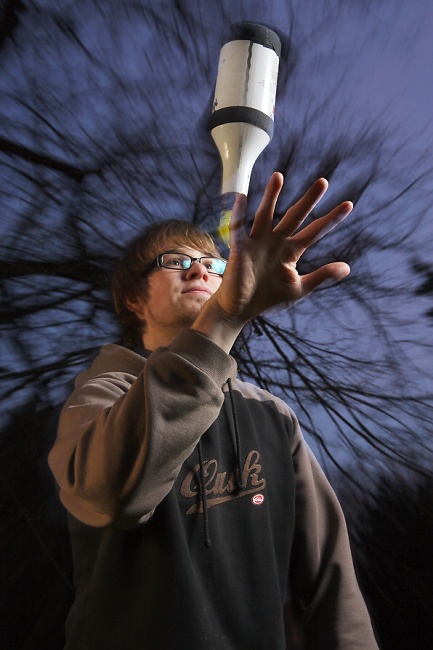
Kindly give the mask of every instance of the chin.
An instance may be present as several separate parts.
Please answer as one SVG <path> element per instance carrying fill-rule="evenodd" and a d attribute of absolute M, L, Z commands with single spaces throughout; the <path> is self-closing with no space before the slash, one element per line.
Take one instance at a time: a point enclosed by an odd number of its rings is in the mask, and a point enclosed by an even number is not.
<path fill-rule="evenodd" d="M 183 314 L 183 322 L 184 326 L 191 326 L 194 322 L 198 316 L 200 312 L 203 305 L 204 304 L 199 304 L 201 305 L 196 305 L 196 308 L 188 310 L 188 312 Z"/>

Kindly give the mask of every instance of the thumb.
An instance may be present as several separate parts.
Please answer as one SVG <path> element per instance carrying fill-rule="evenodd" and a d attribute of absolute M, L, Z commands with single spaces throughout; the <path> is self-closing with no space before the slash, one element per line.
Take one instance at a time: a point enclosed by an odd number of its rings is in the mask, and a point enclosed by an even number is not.
<path fill-rule="evenodd" d="M 350 273 L 350 269 L 349 265 L 343 262 L 335 262 L 325 265 L 314 271 L 301 277 L 303 298 L 311 293 L 320 286 L 331 284 L 333 284 L 341 280 Z"/>

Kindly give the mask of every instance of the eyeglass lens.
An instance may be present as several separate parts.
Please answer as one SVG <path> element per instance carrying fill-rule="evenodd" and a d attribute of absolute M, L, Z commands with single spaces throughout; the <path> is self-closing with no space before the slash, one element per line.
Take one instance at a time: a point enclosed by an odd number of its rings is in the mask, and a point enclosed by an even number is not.
<path fill-rule="evenodd" d="M 212 257 L 193 258 L 185 254 L 177 253 L 164 253 L 160 259 L 160 263 L 164 268 L 175 269 L 189 269 L 195 259 L 198 259 L 207 269 L 210 273 L 214 273 L 219 275 L 223 275 L 226 265 L 226 261 L 218 258 Z"/>

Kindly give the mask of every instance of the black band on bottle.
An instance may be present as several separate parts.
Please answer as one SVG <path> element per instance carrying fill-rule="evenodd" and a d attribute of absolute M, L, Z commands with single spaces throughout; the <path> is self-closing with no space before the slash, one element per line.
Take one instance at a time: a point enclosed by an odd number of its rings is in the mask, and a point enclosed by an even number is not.
<path fill-rule="evenodd" d="M 266 132 L 272 140 L 274 125 L 274 121 L 266 114 L 254 108 L 243 106 L 233 106 L 220 109 L 214 112 L 211 116 L 209 124 L 209 129 L 211 130 L 218 126 L 224 124 L 241 122 L 254 125 Z"/>
<path fill-rule="evenodd" d="M 262 45 L 273 50 L 280 58 L 281 50 L 281 41 L 278 35 L 271 29 L 263 25 L 255 23 L 241 22 L 243 23 L 236 23 L 232 25 L 232 40 L 248 40 Z"/>

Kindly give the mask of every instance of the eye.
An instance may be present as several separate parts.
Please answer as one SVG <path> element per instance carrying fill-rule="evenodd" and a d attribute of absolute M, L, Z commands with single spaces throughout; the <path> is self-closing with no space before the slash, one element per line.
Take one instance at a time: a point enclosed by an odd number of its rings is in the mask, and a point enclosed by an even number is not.
<path fill-rule="evenodd" d="M 226 265 L 226 261 L 218 258 L 211 258 L 208 260 L 209 264 L 208 269 L 212 272 L 219 275 L 223 275 Z"/>
<path fill-rule="evenodd" d="M 181 269 L 185 269 L 189 268 L 190 264 L 190 260 L 188 256 L 183 255 L 181 254 L 172 253 L 168 254 L 164 254 L 164 264 L 170 268 Z"/>

